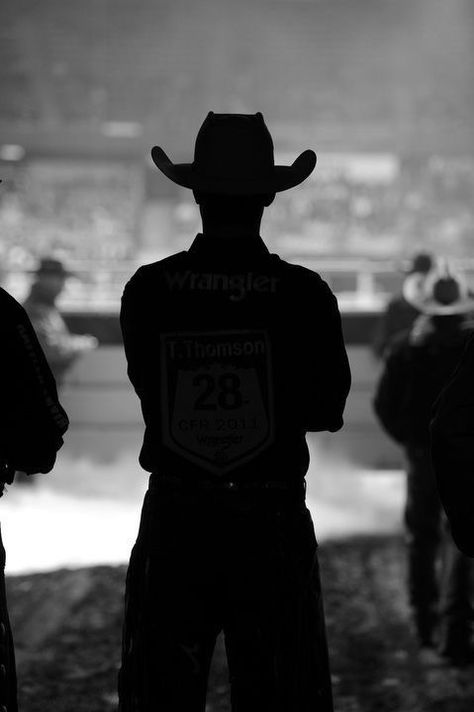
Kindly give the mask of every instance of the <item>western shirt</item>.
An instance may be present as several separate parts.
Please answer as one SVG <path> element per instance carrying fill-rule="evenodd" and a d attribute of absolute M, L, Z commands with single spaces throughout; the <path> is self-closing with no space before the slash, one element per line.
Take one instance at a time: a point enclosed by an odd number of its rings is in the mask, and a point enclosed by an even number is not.
<path fill-rule="evenodd" d="M 302 266 L 290 264 L 269 251 L 260 237 L 220 238 L 199 234 L 189 249 L 138 269 L 124 289 L 120 316 L 129 377 L 140 399 L 146 429 L 139 462 L 146 471 L 171 476 L 235 481 L 302 480 L 308 468 L 309 456 L 305 435 L 307 431 L 337 431 L 342 427 L 344 405 L 350 386 L 350 374 L 336 298 L 318 274 Z"/>

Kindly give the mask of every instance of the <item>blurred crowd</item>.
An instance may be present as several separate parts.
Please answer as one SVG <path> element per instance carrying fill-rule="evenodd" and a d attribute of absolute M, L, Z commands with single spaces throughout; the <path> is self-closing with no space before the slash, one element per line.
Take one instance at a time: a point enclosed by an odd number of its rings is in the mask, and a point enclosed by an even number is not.
<path fill-rule="evenodd" d="M 470 255 L 472 235 L 474 230 L 474 162 L 470 159 L 445 159 L 441 158 L 402 160 L 388 155 L 389 170 L 363 175 L 357 169 L 357 157 L 342 157 L 338 170 L 325 170 L 322 157 L 315 181 L 308 181 L 301 186 L 297 193 L 283 192 L 278 201 L 266 212 L 265 237 L 276 249 L 281 249 L 284 240 L 290 239 L 290 245 L 306 243 L 308 253 L 345 257 L 357 256 L 386 257 L 409 254 L 412 250 L 414 235 L 418 244 L 428 246 L 441 254 L 448 250 L 452 258 Z M 177 227 L 179 232 L 180 222 L 198 224 L 196 214 L 181 204 L 176 212 Z"/>
<path fill-rule="evenodd" d="M 59 166 L 45 164 L 33 165 L 19 170 L 12 180 L 3 182 L 0 198 L 0 255 L 3 265 L 12 268 L 32 268 L 39 256 L 50 252 L 60 253 L 71 260 L 95 260 L 115 263 L 130 259 L 135 249 L 138 202 L 135 175 L 124 167 L 94 165 L 87 170 L 67 163 Z"/>
<path fill-rule="evenodd" d="M 283 192 L 278 203 L 271 206 L 266 217 L 265 236 L 272 249 L 302 247 L 310 254 L 346 257 L 364 256 L 385 258 L 410 253 L 415 235 L 417 243 L 440 253 L 449 250 L 450 256 L 459 258 L 470 254 L 470 242 L 474 227 L 474 161 L 468 158 L 403 159 L 394 156 L 388 157 L 391 169 L 378 175 L 376 170 L 364 174 L 357 171 L 357 160 L 364 160 L 362 153 L 359 157 L 343 156 L 335 169 L 325 169 L 323 156 L 315 179 L 304 184 L 297 193 Z M 142 243 L 144 204 L 148 201 L 142 187 L 142 170 L 129 164 L 78 166 L 63 160 L 62 165 L 45 163 L 28 165 L 18 170 L 13 180 L 4 183 L 0 197 L 0 256 L 3 264 L 15 268 L 31 268 L 38 257 L 52 250 L 71 260 L 94 260 L 116 264 L 134 258 Z M 199 214 L 184 191 L 180 196 L 163 198 L 169 218 L 161 222 L 159 216 L 151 217 L 153 232 L 166 248 L 180 246 L 180 237 L 199 230 Z"/>

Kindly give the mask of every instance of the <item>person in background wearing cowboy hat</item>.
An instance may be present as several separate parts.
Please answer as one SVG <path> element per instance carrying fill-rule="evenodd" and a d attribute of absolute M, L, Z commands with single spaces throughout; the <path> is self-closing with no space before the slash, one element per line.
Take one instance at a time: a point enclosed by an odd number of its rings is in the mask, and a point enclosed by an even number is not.
<path fill-rule="evenodd" d="M 412 303 L 423 290 L 425 281 L 434 266 L 434 257 L 428 252 L 419 252 L 414 255 L 403 284 L 401 293 L 393 296 L 389 301 L 384 312 L 378 320 L 372 344 L 372 351 L 377 359 L 382 359 L 386 350 L 397 335 L 410 328 L 420 313 L 418 308 Z"/>
<path fill-rule="evenodd" d="M 388 434 L 405 449 L 407 464 L 407 495 L 404 515 L 407 534 L 408 558 L 408 588 L 418 640 L 422 648 L 434 649 L 436 632 L 439 652 L 445 662 L 460 667 L 472 663 L 474 659 L 470 636 L 471 607 L 470 600 L 470 561 L 459 553 L 441 515 L 442 510 L 430 456 L 430 421 L 433 404 L 456 367 L 472 329 L 467 316 L 474 304 L 461 277 L 453 274 L 447 266 L 441 266 L 426 282 L 424 296 L 413 300 L 413 304 L 421 313 L 409 332 L 398 337 L 389 350 L 374 398 L 375 413 Z M 437 562 L 442 552 L 441 579 L 437 578 Z"/>
<path fill-rule="evenodd" d="M 52 257 L 44 257 L 39 263 L 31 289 L 23 305 L 31 321 L 55 378 L 59 388 L 68 369 L 80 355 L 97 347 L 98 343 L 95 337 L 88 335 L 71 334 L 57 306 L 57 300 L 63 291 L 67 279 L 73 274 L 66 269 L 61 261 Z"/>
<path fill-rule="evenodd" d="M 41 260 L 35 274 L 35 278 L 23 306 L 30 319 L 49 366 L 55 379 L 57 387 L 60 388 L 68 368 L 83 354 L 97 347 L 98 343 L 94 336 L 74 334 L 70 332 L 57 306 L 56 302 L 63 290 L 67 279 L 72 273 L 66 269 L 61 261 L 52 257 L 46 257 Z M 34 485 L 38 478 L 29 476 L 19 470 L 16 475 L 16 483 L 22 485 Z"/>
<path fill-rule="evenodd" d="M 210 111 L 198 134 L 192 164 L 173 164 L 160 147 L 151 150 L 155 164 L 169 179 L 194 191 L 204 226 L 187 250 L 140 268 L 126 285 L 122 299 L 121 322 L 129 376 L 140 400 L 146 428 L 139 462 L 150 475 L 138 533 L 127 574 L 121 671 L 119 677 L 120 712 L 165 710 L 204 711 L 210 664 L 217 636 L 224 632 L 230 676 L 232 710 L 250 712 L 331 712 L 333 706 L 314 528 L 305 501 L 305 479 L 310 457 L 304 435 L 309 431 L 338 431 L 343 425 L 343 410 L 351 382 L 336 299 L 320 275 L 270 254 L 260 235 L 260 219 L 277 192 L 299 185 L 313 170 L 317 156 L 307 149 L 289 166 L 275 166 L 272 139 L 262 115 L 215 114 Z"/>

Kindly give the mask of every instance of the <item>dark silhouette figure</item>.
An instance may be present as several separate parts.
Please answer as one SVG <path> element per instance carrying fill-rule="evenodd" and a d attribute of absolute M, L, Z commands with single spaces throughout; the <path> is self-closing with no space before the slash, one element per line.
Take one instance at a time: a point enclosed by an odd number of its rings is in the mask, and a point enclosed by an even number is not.
<path fill-rule="evenodd" d="M 396 336 L 410 329 L 420 312 L 418 308 L 414 305 L 413 300 L 419 298 L 423 290 L 425 281 L 427 276 L 433 268 L 433 257 L 428 253 L 420 252 L 414 256 L 403 285 L 401 293 L 393 296 L 389 301 L 384 312 L 378 321 L 372 345 L 373 354 L 378 358 L 382 358 Z"/>
<path fill-rule="evenodd" d="M 79 356 L 96 347 L 98 342 L 95 336 L 71 334 L 57 305 L 57 301 L 64 289 L 67 279 L 74 275 L 64 265 L 61 261 L 53 257 L 44 257 L 40 262 L 35 274 L 35 278 L 23 306 L 30 320 L 53 375 L 59 389 L 67 372 Z M 20 471 L 16 474 L 16 483 L 20 485 L 34 485 L 37 480 Z"/>
<path fill-rule="evenodd" d="M 332 697 L 315 536 L 310 514 L 305 505 L 305 476 L 309 462 L 306 431 L 339 431 L 351 379 L 336 299 L 320 275 L 270 254 L 259 234 L 262 214 L 277 192 L 301 183 L 315 167 L 315 153 L 304 151 L 291 166 L 274 166 L 273 142 L 261 115 L 210 114 L 197 134 L 194 163 L 174 165 L 159 147 L 152 150 L 154 162 L 170 179 L 194 191 L 204 226 L 188 250 L 139 269 L 126 286 L 122 300 L 121 321 L 129 374 L 141 402 L 146 429 L 139 462 L 151 475 L 127 575 L 122 665 L 119 677 L 120 710 L 146 712 L 158 709 L 204 712 L 210 663 L 217 635 L 224 631 L 231 686 L 232 709 L 246 712 L 332 710 Z"/>
<path fill-rule="evenodd" d="M 375 411 L 388 434 L 405 448 L 407 463 L 407 494 L 405 512 L 408 553 L 408 578 L 409 596 L 420 646 L 434 647 L 436 632 L 439 651 L 448 662 L 460 667 L 470 661 L 470 620 L 471 616 L 469 574 L 470 561 L 459 553 L 441 516 L 441 506 L 431 462 L 429 425 L 434 402 L 456 367 L 470 333 L 470 326 L 466 316 L 473 303 L 461 281 L 445 270 L 430 277 L 425 298 L 414 304 L 423 314 L 417 319 L 411 331 L 396 340 L 389 351 L 374 399 Z M 441 577 L 437 577 L 437 563 L 440 553 L 442 558 Z"/>
<path fill-rule="evenodd" d="M 28 475 L 50 472 L 54 465 L 57 453 L 63 442 L 62 437 L 68 426 L 68 419 L 58 400 L 55 382 L 30 322 L 23 308 L 4 290 L 0 288 L 0 307 L 2 331 L 2 345 L 0 351 L 0 373 L 2 398 L 0 412 L 0 494 L 4 491 L 5 485 L 13 482 L 16 471 L 20 470 Z M 0 538 L 0 708 L 13 712 L 17 711 L 15 658 L 6 600 L 4 568 L 5 564 L 5 551 Z"/>
<path fill-rule="evenodd" d="M 64 289 L 67 279 L 74 274 L 67 269 L 61 261 L 52 257 L 46 257 L 41 260 L 29 293 L 23 305 L 31 321 L 59 388 L 67 371 L 79 356 L 97 346 L 97 340 L 94 336 L 74 334 L 70 332 L 57 306 L 57 301 Z"/>
<path fill-rule="evenodd" d="M 431 423 L 432 461 L 441 501 L 450 524 L 454 540 L 459 549 L 467 556 L 474 557 L 474 370 L 474 336 L 471 336 L 459 364 L 452 377 L 436 402 Z"/>

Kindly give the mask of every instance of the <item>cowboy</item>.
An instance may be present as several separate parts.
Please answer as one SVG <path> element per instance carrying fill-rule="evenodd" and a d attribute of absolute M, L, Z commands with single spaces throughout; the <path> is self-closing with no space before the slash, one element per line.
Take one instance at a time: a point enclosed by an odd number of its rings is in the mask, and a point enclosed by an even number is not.
<path fill-rule="evenodd" d="M 438 627 L 438 651 L 449 664 L 461 667 L 472 661 L 470 634 L 470 612 L 469 561 L 458 552 L 449 532 L 444 533 L 441 505 L 431 462 L 429 425 L 434 402 L 456 367 L 471 331 L 467 316 L 474 304 L 461 277 L 454 275 L 446 264 L 438 268 L 426 282 L 424 295 L 411 302 L 421 313 L 410 331 L 396 339 L 388 353 L 374 399 L 375 411 L 387 433 L 404 448 L 407 462 L 407 492 L 404 516 L 407 535 L 409 597 L 419 644 L 424 651 L 435 648 L 435 634 Z M 440 582 L 437 575 L 437 563 L 443 547 L 443 568 Z"/>
<path fill-rule="evenodd" d="M 23 305 L 31 321 L 55 378 L 58 386 L 61 386 L 67 371 L 79 356 L 97 347 L 98 341 L 94 336 L 74 334 L 70 332 L 57 306 L 57 302 L 64 289 L 67 279 L 74 275 L 59 259 L 44 256 L 35 272 L 35 277 L 29 293 Z"/>
<path fill-rule="evenodd" d="M 137 541 L 133 549 L 127 576 L 124 633 L 119 688 L 120 710 L 204 710 L 209 669 L 217 635 L 224 631 L 229 669 L 233 710 L 287 712 L 333 709 L 327 648 L 313 523 L 305 503 L 305 479 L 310 458 L 304 434 L 309 431 L 338 431 L 343 425 L 342 415 L 351 380 L 336 299 L 320 275 L 270 254 L 260 235 L 261 217 L 277 193 L 297 185 L 311 174 L 317 157 L 308 149 L 289 166 L 274 165 L 273 142 L 262 116 L 209 113 L 197 136 L 193 163 L 174 164 L 158 146 L 151 151 L 155 164 L 169 179 L 193 191 L 204 225 L 188 250 L 140 268 L 126 285 L 122 299 L 121 322 L 129 376 L 140 399 L 146 428 L 139 462 L 150 474 Z"/>
<path fill-rule="evenodd" d="M 0 288 L 2 343 L 0 351 L 0 373 L 2 398 L 0 409 L 0 497 L 4 492 L 6 484 L 12 484 L 17 471 L 21 470 L 27 476 L 37 473 L 49 473 L 55 464 L 56 453 L 63 444 L 63 436 L 68 426 L 68 419 L 59 402 L 54 380 L 31 324 L 23 308 L 4 290 Z M 14 648 L 8 613 L 5 585 L 5 552 L 0 534 L 0 710 L 17 711 L 17 689 Z"/>
<path fill-rule="evenodd" d="M 414 302 L 423 290 L 426 279 L 434 267 L 434 258 L 429 252 L 419 252 L 414 255 L 404 280 L 401 293 L 393 296 L 389 301 L 384 312 L 378 321 L 372 345 L 372 351 L 377 358 L 381 359 L 395 337 L 404 331 L 409 330 L 420 313 Z"/>

